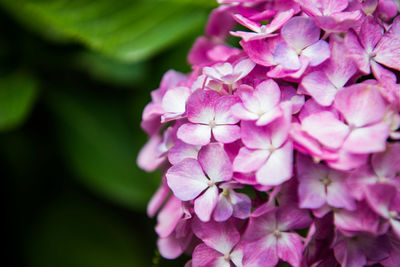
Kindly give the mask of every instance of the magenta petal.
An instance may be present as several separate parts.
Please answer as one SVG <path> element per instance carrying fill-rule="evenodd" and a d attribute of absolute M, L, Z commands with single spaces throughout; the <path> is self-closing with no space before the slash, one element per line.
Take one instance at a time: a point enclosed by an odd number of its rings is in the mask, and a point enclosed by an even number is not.
<path fill-rule="evenodd" d="M 396 195 L 397 191 L 393 185 L 387 184 L 377 183 L 379 184 L 370 185 L 366 186 L 366 190 L 365 192 L 366 198 L 371 208 L 378 214 L 387 219 L 390 217 L 389 208 L 392 202 Z"/>
<path fill-rule="evenodd" d="M 312 222 L 312 218 L 309 216 L 309 212 L 305 210 L 299 209 L 290 205 L 285 205 L 280 207 L 277 211 L 276 217 L 277 219 L 277 227 L 278 227 L 280 231 L 287 231 L 297 229 L 301 229 L 309 227 Z"/>
<path fill-rule="evenodd" d="M 212 130 L 213 135 L 216 140 L 222 143 L 231 143 L 235 141 L 240 138 L 240 127 L 237 125 L 216 125 Z"/>
<path fill-rule="evenodd" d="M 233 212 L 233 216 L 240 219 L 245 219 L 249 217 L 251 210 L 252 204 L 251 206 L 251 201 L 250 197 L 245 194 L 239 193 L 232 191 L 230 196 L 232 204 L 234 209 Z"/>
<path fill-rule="evenodd" d="M 330 106 L 334 99 L 337 89 L 328 78 L 324 72 L 320 71 L 314 71 L 304 76 L 301 82 L 301 86 L 304 87 L 305 91 L 312 96 L 315 101 L 319 104 L 323 106 Z"/>
<path fill-rule="evenodd" d="M 300 69 L 301 65 L 298 55 L 295 50 L 289 47 L 286 43 L 282 42 L 277 45 L 275 50 L 274 53 L 274 62 L 275 62 L 280 65 L 285 69 L 290 70 L 296 70 Z"/>
<path fill-rule="evenodd" d="M 324 72 L 329 79 L 336 88 L 342 88 L 348 81 L 357 71 L 357 67 L 352 58 L 348 56 L 343 56 L 347 54 L 346 48 L 343 42 L 336 41 L 332 41 L 331 46 L 332 51 L 330 59 L 327 62 L 324 68 Z"/>
<path fill-rule="evenodd" d="M 190 158 L 197 159 L 198 152 L 201 148 L 198 146 L 190 145 L 185 143 L 178 140 L 177 140 L 175 144 L 168 152 L 168 159 L 171 164 L 174 165 L 187 158 Z"/>
<path fill-rule="evenodd" d="M 367 53 L 363 47 L 361 45 L 356 34 L 353 30 L 350 30 L 350 31 L 346 33 L 345 39 L 345 43 L 347 50 L 348 55 L 352 58 L 357 65 L 360 70 L 366 74 L 370 74 L 370 68 L 369 57 Z"/>
<path fill-rule="evenodd" d="M 200 220 L 205 222 L 209 221 L 212 213 L 214 209 L 217 204 L 218 198 L 218 190 L 217 186 L 213 185 L 212 184 L 202 195 L 195 199 L 194 204 L 194 210 L 196 214 L 199 218 Z"/>
<path fill-rule="evenodd" d="M 380 121 L 385 115 L 386 106 L 383 99 L 378 90 L 374 85 L 367 84 L 357 84 L 341 89 L 336 95 L 334 106 L 342 113 L 348 123 L 353 125 L 357 127 L 362 127 L 362 126 Z"/>
<path fill-rule="evenodd" d="M 220 124 L 236 124 L 239 120 L 233 116 L 230 110 L 233 105 L 239 102 L 239 99 L 233 96 L 221 96 L 215 103 L 215 122 L 217 125 Z"/>
<path fill-rule="evenodd" d="M 302 122 L 302 129 L 315 138 L 322 144 L 327 147 L 332 149 L 336 149 L 340 147 L 347 136 L 349 132 L 349 127 L 345 124 L 337 119 L 335 115 L 332 112 L 324 111 L 323 112 L 315 113 L 305 118 Z"/>
<path fill-rule="evenodd" d="M 383 33 L 383 29 L 377 22 L 374 16 L 367 16 L 361 26 L 360 33 L 360 40 L 367 52 L 372 52 L 376 45 L 382 37 Z"/>
<path fill-rule="evenodd" d="M 376 56 L 375 56 L 374 60 L 388 67 L 398 70 L 400 70 L 400 36 L 397 36 L 385 34 L 382 38 L 378 44 L 375 49 Z"/>
<path fill-rule="evenodd" d="M 319 41 L 309 46 L 303 50 L 302 55 L 303 55 L 309 58 L 310 62 L 309 61 L 310 66 L 316 66 L 320 64 L 330 57 L 330 48 L 327 42 L 323 40 L 319 40 Z"/>
<path fill-rule="evenodd" d="M 147 206 L 147 214 L 149 217 L 153 217 L 157 212 L 160 208 L 161 206 L 167 198 L 170 192 L 170 191 L 167 185 L 163 183 L 154 194 L 150 200 Z"/>
<path fill-rule="evenodd" d="M 220 222 L 221 222 L 225 221 L 231 217 L 233 213 L 233 209 L 232 205 L 224 194 L 220 193 L 218 199 L 218 203 L 214 211 L 213 217 L 215 221 Z"/>
<path fill-rule="evenodd" d="M 280 237 L 278 238 L 277 239 L 277 253 L 279 258 L 286 262 L 287 262 L 293 266 L 300 266 L 302 255 L 303 250 L 302 237 L 295 233 L 281 233 Z"/>
<path fill-rule="evenodd" d="M 292 177 L 293 150 L 293 145 L 291 141 L 287 141 L 286 144 L 272 152 L 266 163 L 256 172 L 256 178 L 259 183 L 265 185 L 279 185 L 288 180 Z"/>
<path fill-rule="evenodd" d="M 164 238 L 170 235 L 175 229 L 175 228 L 182 217 L 184 213 L 182 207 L 182 202 L 178 199 L 176 197 L 172 196 L 165 205 L 160 212 L 157 217 L 157 224 L 155 230 L 159 236 L 159 237 Z"/>
<path fill-rule="evenodd" d="M 232 114 L 237 118 L 243 120 L 254 120 L 258 119 L 258 115 L 246 109 L 244 105 L 242 103 L 238 103 L 234 105 L 233 105 L 231 109 Z"/>
<path fill-rule="evenodd" d="M 275 50 L 277 43 L 282 41 L 280 37 L 274 37 L 266 40 L 255 40 L 247 42 L 240 42 L 241 45 L 245 51 L 252 61 L 263 66 L 271 66 L 276 65 L 273 54 Z"/>
<path fill-rule="evenodd" d="M 196 124 L 192 123 L 186 123 L 179 128 L 177 132 L 177 137 L 185 143 L 197 146 L 206 145 L 210 142 L 211 136 L 211 129 L 209 125 Z"/>
<path fill-rule="evenodd" d="M 207 124 L 214 119 L 215 115 L 214 109 L 214 105 L 215 101 L 219 98 L 219 94 L 215 91 L 211 90 L 207 91 L 201 90 L 196 90 L 190 97 L 188 100 L 187 107 L 188 121 L 195 123 L 200 123 Z"/>
<path fill-rule="evenodd" d="M 278 85 L 274 80 L 270 79 L 265 81 L 264 81 L 257 85 L 255 89 L 254 94 L 258 100 L 260 106 L 263 111 L 267 111 L 270 110 L 278 104 L 280 100 L 281 96 L 281 94 L 280 89 Z"/>
<path fill-rule="evenodd" d="M 312 19 L 305 17 L 295 17 L 291 19 L 282 27 L 281 32 L 282 36 L 286 43 L 290 45 L 297 50 L 301 50 L 310 45 L 318 41 L 320 36 L 320 30 L 315 24 Z"/>
<path fill-rule="evenodd" d="M 270 234 L 254 242 L 246 244 L 245 246 L 243 260 L 243 266 L 260 267 L 272 267 L 276 266 L 279 260 L 276 249 L 276 237 Z"/>
<path fill-rule="evenodd" d="M 231 178 L 233 172 L 231 163 L 228 156 L 223 147 L 223 146 L 217 143 L 212 143 L 206 146 L 205 146 L 199 151 L 198 158 L 200 164 L 207 175 L 213 182 L 218 182 L 225 181 Z"/>
<path fill-rule="evenodd" d="M 192 257 L 192 267 L 230 267 L 229 263 L 225 261 L 223 257 L 224 255 L 213 249 L 204 244 L 200 244 L 194 249 Z"/>
<path fill-rule="evenodd" d="M 378 215 L 371 210 L 368 206 L 364 204 L 360 204 L 356 211 L 348 211 L 343 209 L 335 211 L 334 218 L 334 222 L 336 226 L 340 230 L 353 232 L 362 231 L 369 232 L 373 234 L 376 234 L 379 224 L 379 219 Z"/>
<path fill-rule="evenodd" d="M 364 154 L 384 151 L 386 147 L 386 140 L 389 136 L 390 132 L 389 125 L 385 122 L 381 122 L 383 123 L 374 124 L 370 126 L 359 128 L 353 130 L 345 141 L 343 145 L 343 149 L 352 153 L 360 154 Z"/>
<path fill-rule="evenodd" d="M 164 162 L 165 158 L 166 157 L 161 157 L 160 153 L 158 150 L 158 148 L 162 141 L 161 137 L 157 134 L 151 137 L 145 145 L 140 151 L 137 159 L 137 163 L 140 168 L 148 172 L 153 171 L 157 168 Z"/>
<path fill-rule="evenodd" d="M 167 171 L 166 176 L 167 182 L 169 186 L 176 196 L 180 199 L 184 201 L 191 200 L 197 197 L 202 191 L 208 187 L 208 180 L 204 174 L 202 169 L 200 165 L 197 160 L 193 159 L 186 159 L 173 166 Z"/>
<path fill-rule="evenodd" d="M 222 223 L 210 221 L 211 222 L 203 222 L 195 220 L 192 225 L 192 229 L 196 236 L 200 239 L 208 246 L 225 255 L 231 252 L 234 246 L 239 242 L 240 238 L 240 234 L 231 221 L 223 222 Z"/>
<path fill-rule="evenodd" d="M 376 174 L 381 177 L 390 178 L 394 178 L 399 175 L 400 171 L 400 143 L 388 143 L 386 151 L 382 153 L 372 155 L 372 166 Z"/>
<path fill-rule="evenodd" d="M 346 179 L 347 178 L 345 174 L 334 170 L 330 170 L 329 177 L 331 180 L 330 184 L 327 186 L 327 190 L 326 196 L 327 202 L 330 206 L 338 208 L 344 208 L 348 210 L 356 210 L 356 204 L 355 200 L 351 195 L 351 189 L 348 187 Z"/>
<path fill-rule="evenodd" d="M 266 161 L 270 155 L 270 151 L 268 150 L 252 150 L 245 147 L 243 147 L 239 150 L 239 154 L 236 157 L 233 162 L 233 169 L 235 172 L 248 173 L 258 170 Z"/>
<path fill-rule="evenodd" d="M 254 122 L 246 121 L 242 121 L 241 124 L 241 133 L 242 141 L 245 145 L 246 147 L 254 149 L 269 149 L 271 146 L 271 137 L 267 127 L 265 126 L 261 127 L 257 127 L 255 123 Z"/>
<path fill-rule="evenodd" d="M 171 236 L 164 238 L 162 238 L 158 239 L 157 244 L 158 249 L 162 257 L 166 258 L 167 259 L 174 259 L 178 257 L 183 253 L 183 249 L 179 241 L 172 235 Z"/>

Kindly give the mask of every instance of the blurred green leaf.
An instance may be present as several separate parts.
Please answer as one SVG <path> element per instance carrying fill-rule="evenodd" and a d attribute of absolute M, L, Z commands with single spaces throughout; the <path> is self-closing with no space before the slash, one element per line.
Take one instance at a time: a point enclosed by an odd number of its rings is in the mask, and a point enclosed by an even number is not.
<path fill-rule="evenodd" d="M 119 99 L 115 99 L 112 94 L 104 95 L 100 92 L 73 91 L 65 92 L 52 92 L 49 103 L 59 127 L 60 141 L 66 157 L 73 170 L 77 173 L 79 181 L 86 185 L 91 189 L 115 202 L 133 208 L 143 210 L 148 200 L 158 185 L 160 178 L 158 174 L 149 174 L 139 170 L 136 164 L 136 157 L 141 146 L 145 141 L 139 129 L 139 122 L 136 122 L 137 129 L 133 129 L 129 123 L 131 122 L 124 110 L 124 105 Z"/>
<path fill-rule="evenodd" d="M 29 114 L 36 98 L 38 90 L 36 80 L 28 74 L 20 73 L 15 73 L 7 76 L 0 77 L 0 131 L 14 129 L 23 123 Z"/>
<path fill-rule="evenodd" d="M 151 258 L 142 239 L 146 232 L 126 223 L 115 213 L 103 208 L 94 202 L 86 198 L 78 196 L 74 193 L 67 196 L 63 195 L 60 199 L 54 202 L 34 224 L 29 235 L 27 250 L 29 266 L 34 267 L 134 267 L 150 266 Z"/>
<path fill-rule="evenodd" d="M 195 30 L 204 27 L 209 9 L 216 5 L 216 0 L 191 1 L 187 0 L 121 0 L 117 1 L 99 0 L 23 0 L 1 0 L 0 2 L 12 13 L 22 21 L 45 34 L 55 33 L 56 37 L 64 36 L 77 40 L 96 50 L 118 59 L 131 62 L 140 60 L 153 55 L 161 50 L 178 42 Z"/>
<path fill-rule="evenodd" d="M 99 81 L 101 81 L 111 85 L 126 86 L 131 86 L 140 82 L 144 82 L 147 77 L 150 67 L 148 62 L 144 61 L 143 62 L 127 63 L 114 60 L 97 53 L 85 51 L 86 52 L 79 53 L 76 58 L 76 63 L 80 69 L 90 74 L 90 76 Z"/>

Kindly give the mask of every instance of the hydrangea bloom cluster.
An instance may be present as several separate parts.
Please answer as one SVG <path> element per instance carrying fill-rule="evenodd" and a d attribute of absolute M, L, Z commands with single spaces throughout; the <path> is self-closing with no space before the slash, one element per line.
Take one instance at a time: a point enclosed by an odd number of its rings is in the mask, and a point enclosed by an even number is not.
<path fill-rule="evenodd" d="M 399 1 L 389 0 L 219 0 L 220 6 L 211 13 L 205 35 L 197 39 L 188 57 L 194 71 L 186 75 L 170 70 L 164 76 L 159 88 L 151 93 L 152 101 L 144 109 L 142 127 L 151 137 L 138 156 L 138 164 L 147 171 L 161 169 L 163 176 L 161 185 L 148 205 L 148 216 L 157 216 L 158 249 L 163 257 L 173 259 L 185 253 L 193 257 L 186 265 L 195 267 L 218 266 L 280 266 L 285 262 L 293 266 L 400 266 L 400 86 L 397 82 L 400 72 L 400 30 Z M 239 46 L 228 45 L 231 40 L 239 40 Z"/>

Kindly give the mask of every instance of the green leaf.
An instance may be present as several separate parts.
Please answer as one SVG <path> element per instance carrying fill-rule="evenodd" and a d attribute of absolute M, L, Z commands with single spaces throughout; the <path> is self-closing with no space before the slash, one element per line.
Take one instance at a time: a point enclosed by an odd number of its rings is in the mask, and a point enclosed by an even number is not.
<path fill-rule="evenodd" d="M 99 0 L 32 0 L 28 1 L 14 0 L 1 0 L 2 4 L 12 13 L 21 20 L 35 29 L 47 35 L 54 33 L 57 38 L 62 36 L 74 39 L 93 49 L 104 53 L 120 60 L 132 62 L 146 58 L 155 54 L 161 50 L 178 42 L 183 39 L 192 32 L 204 27 L 210 8 L 216 6 L 216 1 L 212 0 L 193 1 L 185 0 L 121 0 L 117 1 Z"/>
<path fill-rule="evenodd" d="M 6 76 L 0 77 L 0 131 L 3 131 L 13 129 L 21 125 L 25 120 L 29 114 L 35 101 L 38 91 L 37 84 L 34 78 L 27 74 L 21 73 L 17 73 Z"/>
<path fill-rule="evenodd" d="M 57 123 L 62 148 L 68 163 L 76 173 L 78 180 L 95 192 L 117 203 L 136 209 L 143 210 L 147 202 L 155 190 L 160 180 L 160 176 L 156 174 L 149 174 L 142 171 L 136 166 L 136 157 L 140 148 L 145 142 L 144 136 L 139 129 L 139 121 L 133 122 L 125 109 L 124 98 L 115 98 L 116 93 L 89 92 L 81 90 L 65 92 L 61 91 L 52 92 L 48 102 Z M 132 128 L 133 124 L 138 128 Z"/>
<path fill-rule="evenodd" d="M 33 267 L 137 267 L 151 266 L 151 250 L 144 246 L 140 237 L 144 237 L 147 232 L 142 229 L 135 229 L 135 225 L 130 225 L 115 213 L 84 197 L 79 196 L 74 193 L 69 195 L 64 195 L 59 199 L 51 204 L 34 223 L 28 238 L 27 254 L 28 266 Z"/>

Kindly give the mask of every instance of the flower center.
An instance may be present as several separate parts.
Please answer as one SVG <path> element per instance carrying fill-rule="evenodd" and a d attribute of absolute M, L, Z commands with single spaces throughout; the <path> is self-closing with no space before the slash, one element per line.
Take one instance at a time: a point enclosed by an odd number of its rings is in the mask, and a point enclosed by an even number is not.
<path fill-rule="evenodd" d="M 230 253 L 228 253 L 224 255 L 224 260 L 228 262 L 230 261 Z"/>
<path fill-rule="evenodd" d="M 215 120 L 211 120 L 209 123 L 210 128 L 214 128 L 216 125 L 216 124 Z"/>

